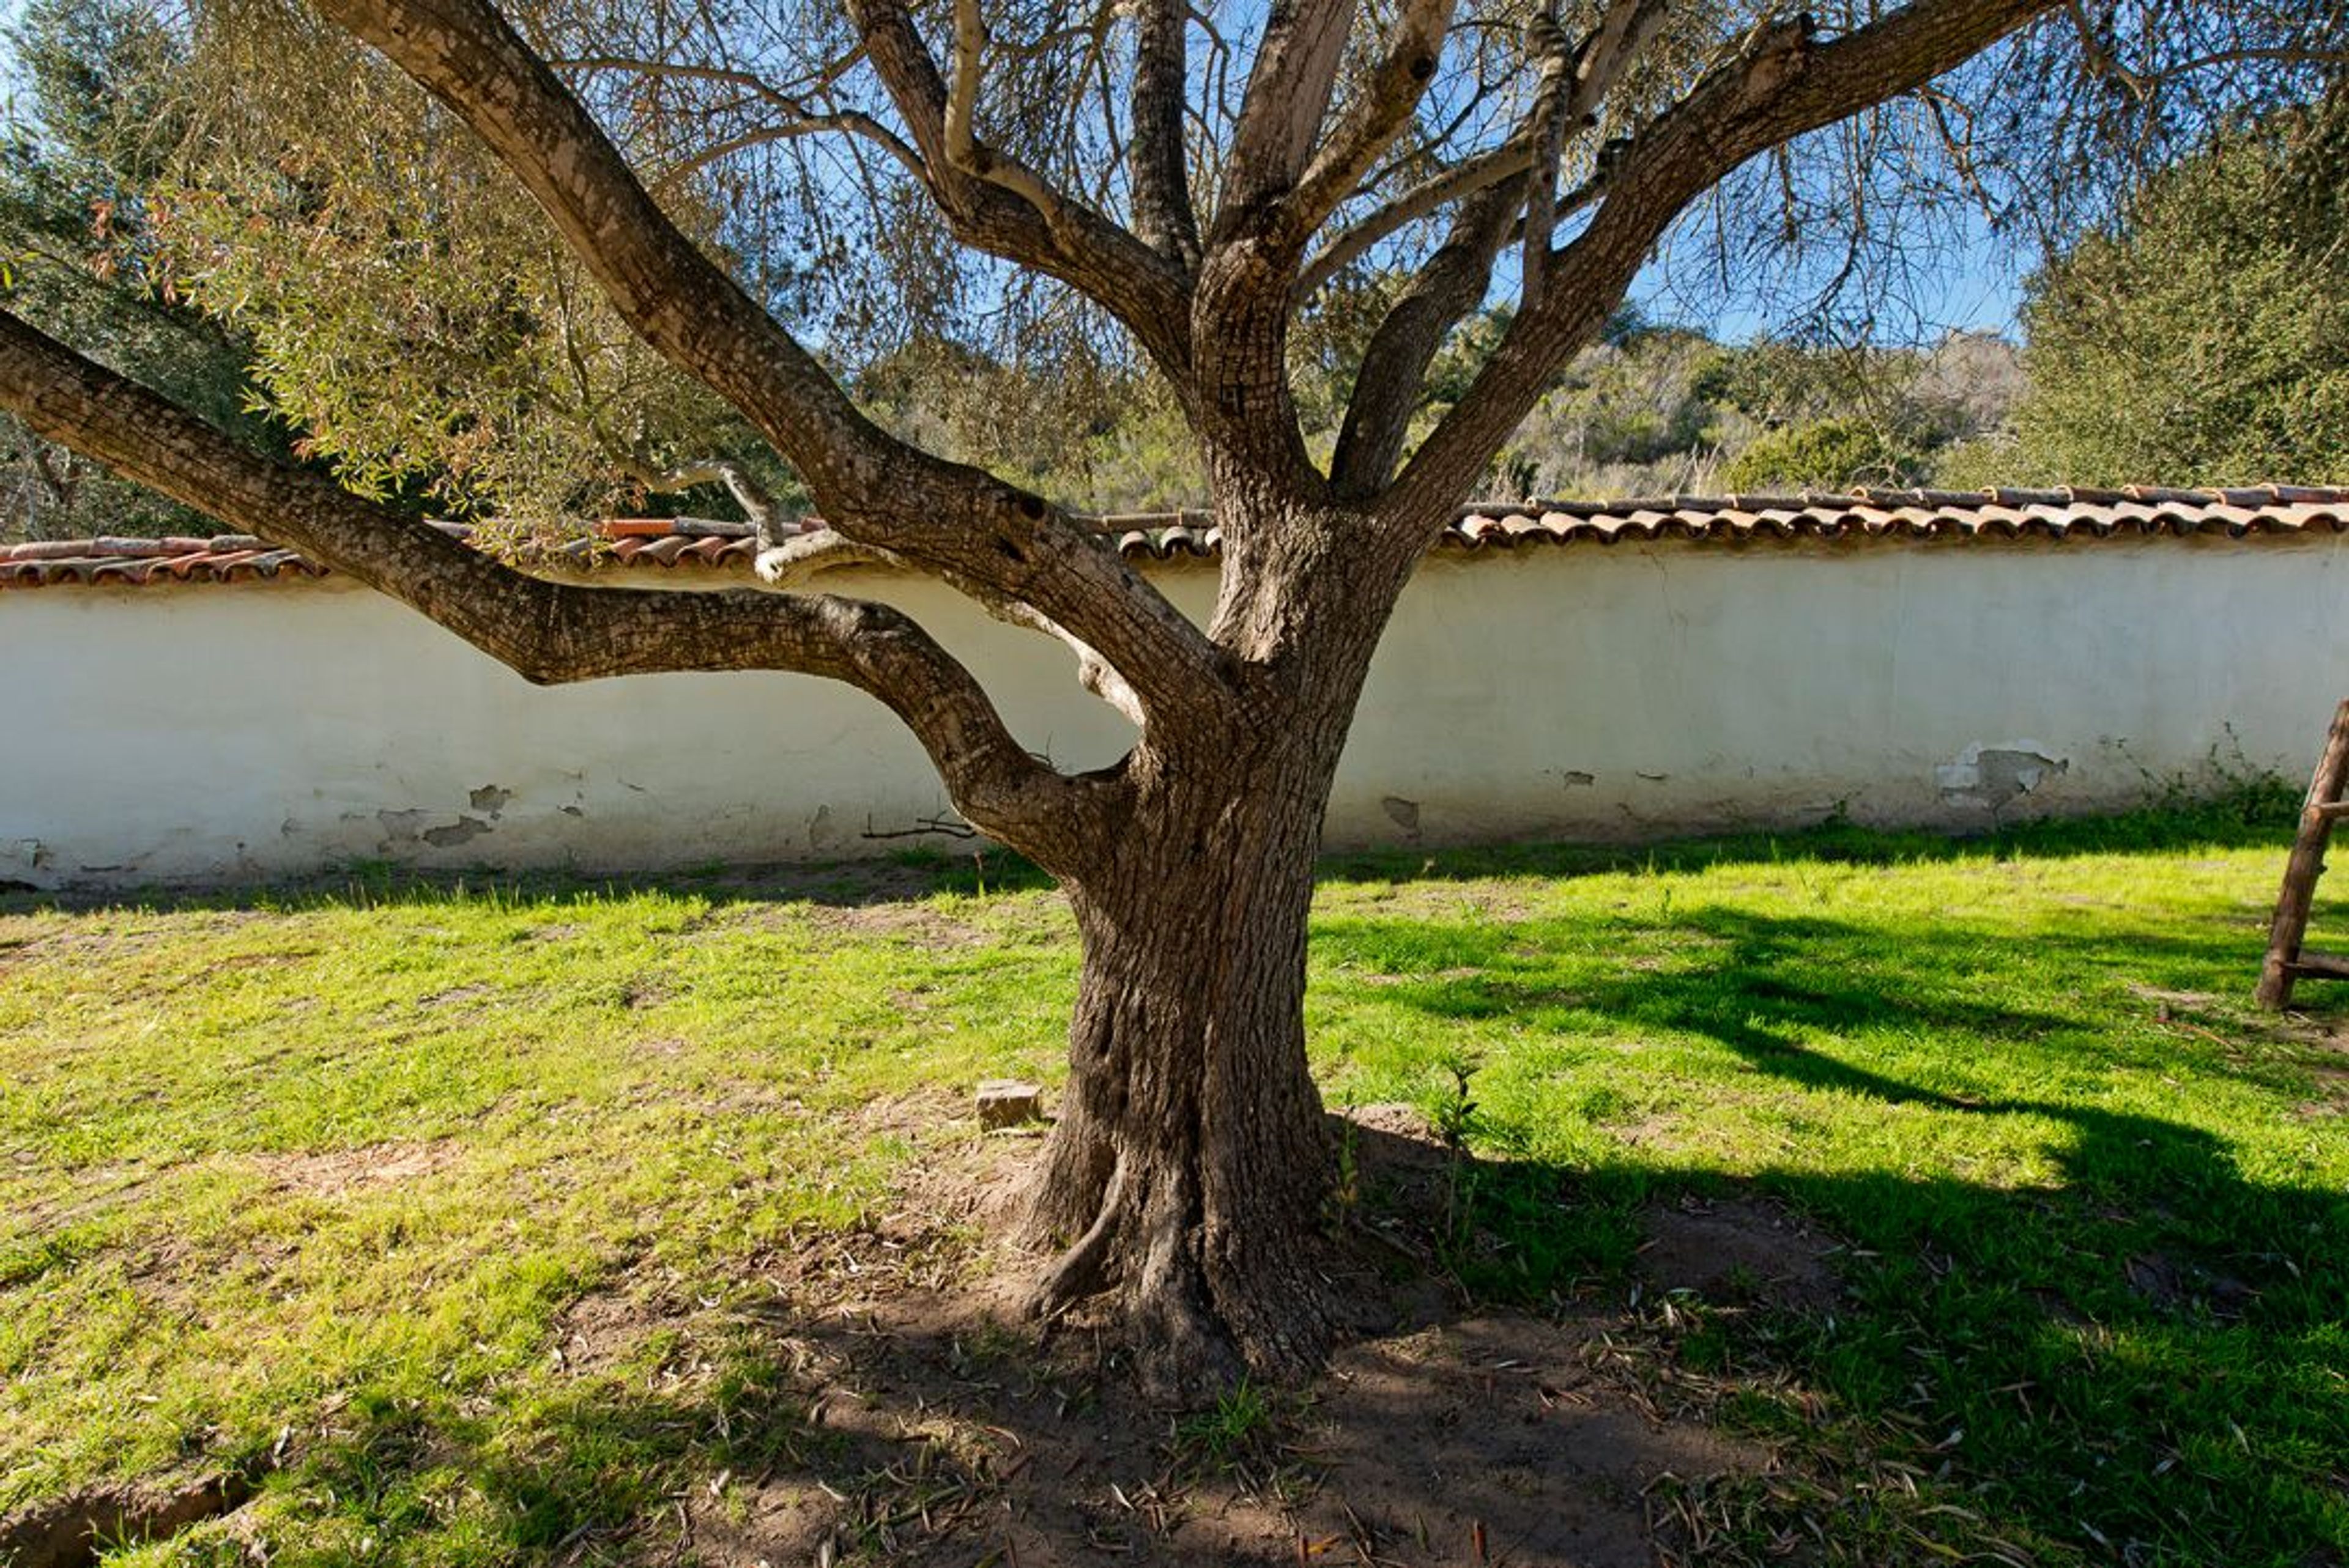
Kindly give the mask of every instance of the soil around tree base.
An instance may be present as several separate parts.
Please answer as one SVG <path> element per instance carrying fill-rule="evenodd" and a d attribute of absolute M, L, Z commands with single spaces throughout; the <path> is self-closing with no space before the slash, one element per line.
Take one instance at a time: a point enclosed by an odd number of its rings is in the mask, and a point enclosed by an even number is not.
<path fill-rule="evenodd" d="M 869 1287 L 799 1342 L 813 1408 L 842 1451 L 824 1478 L 800 1471 L 742 1479 L 688 1503 L 669 1538 L 636 1542 L 647 1561 L 680 1550 L 716 1568 L 862 1561 L 929 1568 L 1054 1564 L 1540 1564 L 1568 1568 L 1651 1568 L 1658 1560 L 1658 1484 L 1754 1477 L 1773 1469 L 1771 1452 L 1697 1420 L 1673 1418 L 1605 1371 L 1596 1354 L 1621 1315 L 1603 1307 L 1548 1318 L 1475 1309 L 1424 1272 L 1397 1280 L 1391 1237 L 1330 1283 L 1350 1309 L 1350 1336 L 1307 1387 L 1239 1390 L 1212 1408 L 1185 1412 L 1155 1408 L 1135 1391 L 1129 1353 L 1105 1315 L 1073 1315 L 1042 1335 L 1016 1316 L 1027 1261 L 998 1252 L 947 1288 L 899 1287 L 865 1270 Z M 1783 1213 L 1729 1212 L 1659 1212 L 1643 1284 L 1704 1291 L 1721 1277 L 1666 1278 L 1714 1226 L 1760 1226 L 1772 1255 L 1741 1253 L 1732 1276 L 1740 1290 L 1756 1274 L 1807 1305 L 1833 1284 L 1817 1259 L 1828 1244 Z M 992 1139 L 926 1169 L 880 1249 L 907 1259 L 968 1214 L 1005 1212 L 1032 1144 Z M 1404 1107 L 1353 1112 L 1361 1177 L 1406 1194 L 1431 1182 L 1451 1157 Z"/>

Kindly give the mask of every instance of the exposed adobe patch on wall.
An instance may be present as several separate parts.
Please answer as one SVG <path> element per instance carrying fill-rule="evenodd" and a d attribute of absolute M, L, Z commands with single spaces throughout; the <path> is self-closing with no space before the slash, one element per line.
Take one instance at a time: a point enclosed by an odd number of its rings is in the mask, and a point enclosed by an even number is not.
<path fill-rule="evenodd" d="M 2036 740 L 2018 740 L 1991 745 L 1976 742 L 1964 748 L 1953 762 L 1935 768 L 1935 781 L 1945 801 L 1952 805 L 1974 807 L 1995 812 L 2020 797 L 2036 791 L 2050 779 L 2069 772 L 2069 760 Z"/>
<path fill-rule="evenodd" d="M 384 810 L 375 813 L 387 836 L 378 847 L 380 853 L 392 854 L 400 845 L 424 844 L 437 849 L 458 846 L 494 830 L 487 819 L 468 814 L 459 814 L 455 820 L 427 827 L 440 813 L 420 810 Z"/>

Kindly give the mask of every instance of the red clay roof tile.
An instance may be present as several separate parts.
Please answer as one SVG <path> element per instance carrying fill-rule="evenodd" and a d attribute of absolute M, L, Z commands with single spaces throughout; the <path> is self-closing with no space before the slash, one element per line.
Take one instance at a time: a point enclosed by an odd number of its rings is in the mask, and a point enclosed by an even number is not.
<path fill-rule="evenodd" d="M 1808 539 L 2060 540 L 2071 537 L 2296 536 L 2349 531 L 2349 490 L 2281 485 L 2199 490 L 2145 487 L 1962 492 L 1909 490 L 1475 504 L 1465 508 L 1439 541 L 1442 550 L 1470 553 L 1568 544 L 1674 540 L 1737 545 Z M 0 547 L 0 589 L 66 584 L 132 585 L 161 582 L 293 581 L 328 575 L 328 569 L 250 535 L 41 542 Z M 698 520 L 626 519 L 601 523 L 593 536 L 540 547 L 543 559 L 589 573 L 650 569 L 748 573 L 759 545 L 749 525 Z M 1210 558 L 1219 549 L 1220 534 L 1207 513 L 1185 511 L 1091 519 L 1130 560 Z M 440 522 L 442 530 L 465 538 L 463 526 Z"/>

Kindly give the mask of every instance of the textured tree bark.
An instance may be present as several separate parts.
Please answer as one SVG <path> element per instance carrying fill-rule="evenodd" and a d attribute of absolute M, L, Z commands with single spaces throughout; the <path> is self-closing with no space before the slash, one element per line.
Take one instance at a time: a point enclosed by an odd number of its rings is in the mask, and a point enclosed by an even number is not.
<path fill-rule="evenodd" d="M 1033 1305 L 1048 1314 L 1093 1293 L 1119 1298 L 1145 1387 L 1174 1398 L 1230 1380 L 1247 1367 L 1274 1376 L 1309 1367 L 1327 1340 L 1313 1267 L 1330 1161 L 1319 1098 L 1307 1069 L 1302 1016 L 1306 922 L 1323 788 L 1299 763 L 1263 747 L 1219 777 L 1205 771 L 1146 790 L 1112 870 L 1071 890 L 1085 952 L 1063 1107 L 1032 1193 L 1028 1226 L 1033 1239 L 1068 1247 L 1038 1284 Z"/>
<path fill-rule="evenodd" d="M 1332 1152 L 1304 1047 L 1306 936 L 1319 836 L 1337 765 L 1379 634 L 1416 552 L 1372 544 L 1361 517 L 1279 504 L 1270 486 L 1227 482 L 1226 585 L 1216 635 L 1250 655 L 1241 668 L 1242 696 L 1226 725 L 1148 738 L 1124 765 L 1132 805 L 1115 842 L 1093 847 L 1102 870 L 1070 882 L 1084 955 L 1062 1109 L 1029 1198 L 1029 1239 L 1063 1249 L 1036 1284 L 1030 1306 L 1048 1316 L 1092 1295 L 1115 1298 L 1147 1390 L 1180 1401 L 1226 1385 L 1244 1370 L 1276 1378 L 1310 1369 L 1327 1347 L 1330 1323 L 1321 1266 Z M 1258 550 L 1257 574 L 1233 574 L 1230 562 Z M 1310 621 L 1295 613 L 1308 602 L 1323 607 Z"/>

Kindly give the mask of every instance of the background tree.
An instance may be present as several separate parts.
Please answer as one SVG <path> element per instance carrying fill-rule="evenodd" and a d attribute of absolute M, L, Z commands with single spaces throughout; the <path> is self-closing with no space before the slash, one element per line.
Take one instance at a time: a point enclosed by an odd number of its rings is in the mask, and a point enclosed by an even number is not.
<path fill-rule="evenodd" d="M 2349 480 L 2349 92 L 2336 87 L 2318 102 L 2223 130 L 2204 149 L 2161 171 L 2116 216 L 2032 277 L 2025 309 L 2031 390 L 2017 410 L 2017 469 L 2086 483 L 2245 484 L 2275 480 L 2320 483 Z"/>
<path fill-rule="evenodd" d="M 17 94 L 0 134 L 0 263 L 6 268 L 13 307 L 46 329 L 100 351 L 107 363 L 170 395 L 249 443 L 285 449 L 250 411 L 244 346 L 233 332 L 169 294 L 160 285 L 150 198 L 181 139 L 172 98 L 186 41 L 131 0 L 36 0 L 16 15 L 6 35 L 18 66 Z M 45 440 L 13 418 L 0 418 L 0 538 L 216 531 L 207 515 L 123 480 L 65 446 Z"/>
<path fill-rule="evenodd" d="M 1859 418 L 1832 417 L 1768 431 L 1753 441 L 1722 469 L 1723 487 L 1736 492 L 1841 490 L 1856 486 L 1900 487 L 1915 483 L 1922 469 L 1918 454 L 1878 423 Z"/>
<path fill-rule="evenodd" d="M 745 11 L 688 0 L 491 4 L 487 0 L 222 0 L 191 14 L 191 59 L 233 74 L 198 132 L 219 205 L 198 222 L 216 305 L 251 321 L 288 290 L 368 353 L 304 352 L 269 383 L 364 473 L 421 448 L 460 480 L 505 461 L 501 443 L 551 442 L 541 493 L 560 501 L 567 483 L 726 484 L 765 529 L 761 592 L 663 594 L 540 582 L 352 489 L 273 460 L 15 317 L 0 316 L 0 400 L 40 432 L 404 599 L 537 682 L 658 670 L 793 669 L 850 681 L 893 707 L 926 746 L 962 813 L 1065 886 L 1085 947 L 1065 1094 L 1027 1206 L 1027 1233 L 1061 1248 L 1031 1295 L 1040 1314 L 1113 1292 L 1151 1381 L 1166 1389 L 1310 1364 L 1329 1333 L 1316 1257 L 1330 1157 L 1303 1043 L 1304 929 L 1321 814 L 1371 656 L 1402 586 L 1526 414 L 1609 321 L 1645 260 L 1683 218 L 1743 235 L 1764 202 L 1786 245 L 1899 253 L 1898 194 L 1932 182 L 2044 192 L 2051 158 L 2104 175 L 2209 123 L 2214 103 L 2289 98 L 2307 84 L 2271 56 L 2342 47 L 2336 7 L 2131 0 L 1911 0 L 1798 15 L 1765 2 L 1314 0 L 1199 7 L 1185 0 L 854 0 Z M 987 352 L 946 375 L 1083 342 L 1104 366 L 1153 376 L 1186 426 L 1223 541 L 1218 603 L 1197 627 L 1055 500 L 894 435 L 853 396 L 860 373 L 891 351 L 934 339 Z M 934 577 L 1071 649 L 1081 679 L 1135 725 L 1133 748 L 1110 769 L 1064 776 L 1019 745 L 970 674 L 896 609 L 807 590 L 827 564 L 879 559 Z M 754 468 L 786 463 L 828 526 L 787 532 Z M 1323 457 L 1300 418 L 1300 358 L 1320 368 L 1338 429 Z M 471 395 L 467 345 L 503 333 L 523 373 Z M 1456 339 L 1471 354 L 1433 409 L 1429 371 Z M 393 304 L 389 322 L 331 309 L 345 294 Z M 537 203 L 545 228 L 494 181 L 507 175 Z M 357 395 L 373 377 L 419 407 Z M 605 312 L 584 372 L 565 362 Z"/>

